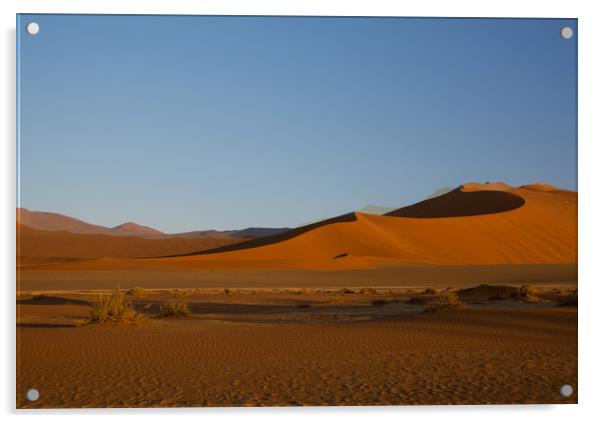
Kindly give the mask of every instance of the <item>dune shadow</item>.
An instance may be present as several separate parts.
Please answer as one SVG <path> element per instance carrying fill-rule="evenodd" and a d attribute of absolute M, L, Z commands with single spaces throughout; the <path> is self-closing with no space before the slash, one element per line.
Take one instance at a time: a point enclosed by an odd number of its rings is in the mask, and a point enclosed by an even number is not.
<path fill-rule="evenodd" d="M 353 212 L 329 219 L 324 220 L 280 233 L 274 235 L 262 237 L 216 248 L 193 252 L 185 254 L 166 256 L 167 257 L 175 257 L 212 254 L 258 247 L 269 245 L 287 240 L 293 238 L 311 230 L 327 225 L 335 223 L 352 222 L 357 220 L 357 216 Z"/>
<path fill-rule="evenodd" d="M 448 193 L 437 197 L 428 199 L 418 203 L 386 213 L 385 216 L 416 218 L 433 218 L 454 217 L 471 216 L 498 213 L 509 211 L 522 207 L 525 203 L 523 198 L 515 194 L 505 191 L 463 191 L 460 187 Z"/>

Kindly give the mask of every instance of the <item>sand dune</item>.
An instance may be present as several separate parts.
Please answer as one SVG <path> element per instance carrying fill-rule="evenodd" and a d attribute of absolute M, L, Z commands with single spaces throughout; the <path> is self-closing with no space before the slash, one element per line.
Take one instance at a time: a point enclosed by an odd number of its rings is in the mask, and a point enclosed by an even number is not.
<path fill-rule="evenodd" d="M 575 263 L 577 259 L 577 193 L 562 191 L 543 191 L 519 188 L 502 191 L 479 191 L 473 185 L 466 191 L 462 188 L 411 207 L 417 215 L 426 215 L 431 218 L 384 216 L 355 213 L 345 215 L 344 219 L 322 222 L 316 226 L 301 228 L 280 235 L 228 246 L 189 257 L 158 259 L 166 264 L 195 268 L 258 267 L 322 269 L 362 268 L 404 264 L 446 264 L 451 265 L 546 263 Z M 488 213 L 457 217 L 431 217 L 442 209 L 442 203 L 446 204 L 448 210 L 482 212 L 489 206 Z M 432 211 L 425 208 L 424 203 L 432 205 Z"/>
<path fill-rule="evenodd" d="M 18 237 L 17 242 L 17 248 L 18 264 L 24 265 L 54 261 L 62 262 L 68 259 L 77 259 L 107 257 L 119 258 L 136 257 L 152 257 L 186 253 L 206 248 L 213 248 L 230 243 L 236 242 L 240 240 L 220 237 L 186 238 L 170 238 L 154 239 L 131 236 L 114 236 L 99 234 L 80 234 L 61 231 L 42 231 L 30 228 L 18 223 L 17 228 Z"/>
<path fill-rule="evenodd" d="M 138 260 L 129 264 L 114 261 L 58 264 L 55 269 L 97 268 L 132 267 L 183 269 L 289 269 L 324 270 L 361 269 L 415 264 L 432 265 L 481 265 L 577 263 L 577 193 L 559 190 L 528 188 L 514 188 L 502 183 L 489 184 L 467 184 L 446 194 L 403 208 L 384 216 L 354 212 L 275 235 L 209 249 L 203 244 L 202 251 L 177 253 L 185 256 Z"/>

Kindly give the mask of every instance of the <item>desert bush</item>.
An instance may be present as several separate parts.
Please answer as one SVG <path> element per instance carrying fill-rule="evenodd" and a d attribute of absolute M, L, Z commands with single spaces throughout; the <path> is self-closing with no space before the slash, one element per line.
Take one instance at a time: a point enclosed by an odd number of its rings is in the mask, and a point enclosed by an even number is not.
<path fill-rule="evenodd" d="M 436 290 L 432 288 L 427 288 L 426 290 L 425 288 L 424 294 L 436 294 Z"/>
<path fill-rule="evenodd" d="M 143 289 L 139 287 L 135 287 L 130 289 L 126 292 L 126 295 L 131 296 L 138 298 L 144 296 L 145 293 Z"/>
<path fill-rule="evenodd" d="M 539 298 L 537 297 L 538 293 L 539 293 L 537 289 L 529 285 L 522 285 L 518 290 L 515 295 L 517 299 L 518 299 L 529 302 L 535 302 L 539 301 Z"/>
<path fill-rule="evenodd" d="M 422 297 L 414 295 L 415 296 L 411 296 L 407 301 L 407 303 L 411 304 L 415 304 L 422 305 L 426 303 L 426 300 Z"/>
<path fill-rule="evenodd" d="M 377 290 L 373 288 L 364 287 L 359 290 L 360 295 L 361 294 L 365 294 L 363 295 L 369 294 L 373 294 L 371 295 L 377 294 Z"/>
<path fill-rule="evenodd" d="M 577 289 L 574 289 L 566 296 L 559 298 L 558 303 L 559 301 L 559 305 L 564 306 L 578 306 L 578 293 Z"/>
<path fill-rule="evenodd" d="M 463 308 L 464 304 L 455 292 L 451 292 L 438 296 L 432 303 L 428 305 L 426 311 L 437 311 L 442 310 Z"/>
<path fill-rule="evenodd" d="M 380 306 L 385 305 L 389 303 L 390 302 L 385 299 L 375 299 L 377 300 L 373 300 L 372 303 L 373 306 Z"/>
<path fill-rule="evenodd" d="M 125 294 L 116 287 L 113 292 L 109 294 L 104 294 L 99 296 L 91 302 L 92 308 L 89 321 L 92 323 L 102 323 L 113 322 L 117 323 L 126 322 L 135 322 L 140 320 L 143 317 L 133 309 L 130 302 L 126 298 Z"/>
<path fill-rule="evenodd" d="M 161 305 L 160 309 L 160 313 L 161 317 L 184 317 L 190 314 L 190 310 L 189 306 L 187 302 L 183 300 L 176 300 L 172 299 Z"/>

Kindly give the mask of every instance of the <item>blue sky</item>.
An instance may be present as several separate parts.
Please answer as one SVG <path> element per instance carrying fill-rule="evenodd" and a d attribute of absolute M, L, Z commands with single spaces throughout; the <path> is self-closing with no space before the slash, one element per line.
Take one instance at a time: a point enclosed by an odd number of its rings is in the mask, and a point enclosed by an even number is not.
<path fill-rule="evenodd" d="M 402 206 L 421 200 L 436 189 L 472 181 L 504 181 L 516 185 L 540 181 L 576 190 L 576 81 L 577 29 L 575 20 L 542 20 L 367 18 L 21 15 L 18 21 L 20 117 L 20 207 L 58 212 L 110 227 L 130 220 L 168 232 L 202 229 L 233 229 L 251 226 L 289 226 L 358 209 L 370 203 L 385 206 Z M 24 31 L 28 21 L 39 22 L 40 32 L 33 37 Z M 560 36 L 561 26 L 572 26 L 576 36 L 567 41 Z"/>

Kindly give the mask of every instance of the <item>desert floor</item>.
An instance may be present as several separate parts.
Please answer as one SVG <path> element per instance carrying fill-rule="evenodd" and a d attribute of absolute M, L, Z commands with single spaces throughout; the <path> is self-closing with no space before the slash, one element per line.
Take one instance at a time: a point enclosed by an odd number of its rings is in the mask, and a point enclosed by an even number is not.
<path fill-rule="evenodd" d="M 140 297 L 130 297 L 134 307 L 147 318 L 137 325 L 85 323 L 91 309 L 89 301 L 102 292 L 94 286 L 72 290 L 70 281 L 65 283 L 66 290 L 44 291 L 43 277 L 22 281 L 17 300 L 17 407 L 104 407 L 349 405 L 527 403 L 577 403 L 577 307 L 558 306 L 558 301 L 575 283 L 540 285 L 538 302 L 527 302 L 510 298 L 495 300 L 487 296 L 472 295 L 463 309 L 425 312 L 423 305 L 407 303 L 412 295 L 421 295 L 423 287 L 390 286 L 369 290 L 336 288 L 337 282 L 324 289 L 242 287 L 225 292 L 223 287 L 170 290 L 146 289 Z M 192 314 L 183 318 L 158 318 L 160 304 L 173 297 L 188 301 Z M 28 388 L 39 389 L 40 399 L 32 403 L 24 398 Z M 576 389 L 569 399 L 560 395 L 559 387 L 568 383 Z"/>

